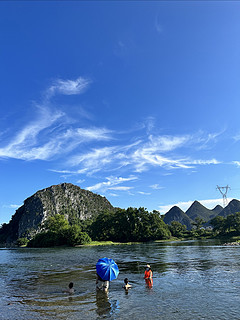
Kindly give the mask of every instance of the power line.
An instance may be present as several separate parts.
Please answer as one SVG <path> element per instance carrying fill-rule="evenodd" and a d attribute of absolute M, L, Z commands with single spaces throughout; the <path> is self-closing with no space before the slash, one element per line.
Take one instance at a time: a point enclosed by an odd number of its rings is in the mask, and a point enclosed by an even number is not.
<path fill-rule="evenodd" d="M 228 203 L 227 196 L 228 189 L 231 189 L 228 185 L 224 187 L 221 187 L 217 185 L 217 188 L 222 195 L 223 199 L 223 207 L 226 207 Z"/>

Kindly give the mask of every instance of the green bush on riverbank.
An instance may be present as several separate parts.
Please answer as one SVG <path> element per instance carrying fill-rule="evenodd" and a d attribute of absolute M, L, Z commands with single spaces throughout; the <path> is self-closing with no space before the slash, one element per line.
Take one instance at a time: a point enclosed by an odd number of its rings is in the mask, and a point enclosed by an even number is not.
<path fill-rule="evenodd" d="M 38 234 L 32 239 L 28 242 L 27 247 L 46 247 L 66 245 L 72 246 L 84 244 L 88 243 L 92 240 L 87 233 L 82 231 L 81 225 L 74 225 L 70 226 L 68 222 L 63 215 L 57 215 L 48 218 L 44 224 L 44 228 L 45 230 Z"/>

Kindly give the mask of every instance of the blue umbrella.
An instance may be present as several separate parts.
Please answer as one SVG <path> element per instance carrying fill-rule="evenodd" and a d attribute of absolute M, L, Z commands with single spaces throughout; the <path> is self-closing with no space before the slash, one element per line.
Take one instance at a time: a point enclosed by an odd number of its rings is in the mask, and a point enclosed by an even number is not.
<path fill-rule="evenodd" d="M 100 259 L 99 259 L 96 265 L 96 269 L 97 273 L 103 280 L 107 281 L 111 281 L 117 278 L 119 271 L 117 264 L 115 263 L 113 259 L 110 259 L 105 257 Z"/>

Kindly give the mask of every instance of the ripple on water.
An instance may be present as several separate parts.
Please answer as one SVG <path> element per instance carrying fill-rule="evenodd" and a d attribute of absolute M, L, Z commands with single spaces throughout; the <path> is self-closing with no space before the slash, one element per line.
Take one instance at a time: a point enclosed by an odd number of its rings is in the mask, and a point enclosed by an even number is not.
<path fill-rule="evenodd" d="M 57 319 L 61 320 L 92 319 L 129 319 L 148 319 L 189 320 L 202 319 L 235 320 L 239 319 L 240 259 L 240 250 L 229 250 L 228 248 L 207 244 L 203 246 L 190 241 L 190 243 L 178 244 L 147 243 L 147 244 L 75 248 L 2 250 L 0 254 L 1 288 L 6 288 L 0 292 L 0 319 L 8 320 Z M 109 294 L 98 295 L 95 290 L 95 264 L 98 259 L 104 256 L 112 257 L 118 264 L 120 271 L 119 277 L 111 283 Z M 152 289 L 147 288 L 143 279 L 144 267 L 146 263 L 150 263 L 152 267 L 154 276 Z M 66 288 L 70 281 L 74 282 L 76 293 L 72 296 L 62 293 L 62 289 Z M 124 277 L 128 277 L 134 287 L 128 292 L 122 289 L 122 285 Z"/>

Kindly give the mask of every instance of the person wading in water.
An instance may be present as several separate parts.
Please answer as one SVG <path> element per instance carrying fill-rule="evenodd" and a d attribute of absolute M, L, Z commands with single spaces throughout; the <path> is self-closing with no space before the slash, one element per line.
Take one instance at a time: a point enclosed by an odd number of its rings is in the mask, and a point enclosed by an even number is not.
<path fill-rule="evenodd" d="M 153 284 L 153 282 L 152 275 L 153 275 L 150 265 L 146 265 L 145 274 L 144 272 L 144 277 L 147 287 L 152 288 Z"/>

